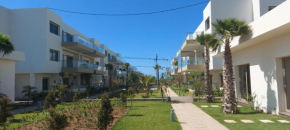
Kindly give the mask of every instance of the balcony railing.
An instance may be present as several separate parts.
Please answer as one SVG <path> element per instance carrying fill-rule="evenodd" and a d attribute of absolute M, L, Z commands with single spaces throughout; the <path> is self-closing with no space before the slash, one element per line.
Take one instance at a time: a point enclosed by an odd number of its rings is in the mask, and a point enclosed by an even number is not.
<path fill-rule="evenodd" d="M 70 60 L 63 60 L 63 62 L 62 67 L 65 68 L 81 68 L 95 70 L 101 71 L 105 71 L 105 68 L 103 66 L 97 65 L 91 63 L 83 62 L 85 61 Z"/>
<path fill-rule="evenodd" d="M 187 37 L 187 40 L 195 40 L 198 34 L 199 35 L 203 33 L 204 32 L 194 32 L 193 34 L 189 34 Z"/>
<path fill-rule="evenodd" d="M 126 74 L 126 71 L 118 70 L 117 69 L 117 74 Z"/>
<path fill-rule="evenodd" d="M 94 65 L 94 69 L 98 71 L 105 71 L 105 67 L 98 65 Z"/>
<path fill-rule="evenodd" d="M 202 57 L 183 57 L 182 66 L 183 67 L 187 65 L 203 65 L 204 63 L 204 58 Z"/>
<path fill-rule="evenodd" d="M 96 45 L 82 37 L 78 35 L 67 35 L 63 36 L 63 42 L 74 42 L 79 43 L 87 47 L 99 52 L 103 54 L 105 54 L 105 50 L 102 48 Z"/>
<path fill-rule="evenodd" d="M 109 60 L 115 60 L 120 62 L 125 63 L 125 60 L 119 57 L 114 56 L 110 56 L 112 57 L 109 57 Z"/>

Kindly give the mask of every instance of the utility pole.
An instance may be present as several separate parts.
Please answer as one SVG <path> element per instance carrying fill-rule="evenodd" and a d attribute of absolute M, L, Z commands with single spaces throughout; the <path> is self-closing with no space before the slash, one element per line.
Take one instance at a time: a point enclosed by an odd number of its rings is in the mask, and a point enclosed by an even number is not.
<path fill-rule="evenodd" d="M 156 67 L 157 79 L 157 88 L 159 88 L 159 83 L 160 85 L 159 80 L 159 69 L 158 60 L 158 56 L 156 53 L 156 58 L 155 59 L 156 63 Z M 161 86 L 160 90 L 162 97 L 162 102 L 163 100 L 163 90 Z"/>

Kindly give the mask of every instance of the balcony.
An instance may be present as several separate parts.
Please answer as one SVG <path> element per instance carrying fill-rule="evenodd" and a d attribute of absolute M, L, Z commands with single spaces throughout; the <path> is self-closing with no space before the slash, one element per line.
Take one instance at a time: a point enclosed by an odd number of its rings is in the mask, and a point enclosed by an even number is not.
<path fill-rule="evenodd" d="M 76 35 L 65 35 L 64 37 L 63 35 L 62 47 L 67 48 L 71 50 L 79 52 L 93 57 L 100 58 L 100 57 L 103 58 L 105 57 L 105 50 L 102 48 L 87 40 L 80 36 Z"/>
<path fill-rule="evenodd" d="M 121 70 L 117 70 L 117 74 L 120 75 L 126 75 L 126 71 Z"/>
<path fill-rule="evenodd" d="M 204 69 L 204 58 L 202 57 L 182 57 L 183 61 L 182 60 L 181 68 L 177 71 L 179 72 L 183 72 L 198 71 L 203 71 Z"/>
<path fill-rule="evenodd" d="M 121 65 L 125 63 L 125 59 L 124 61 L 122 58 L 114 56 L 110 56 L 112 57 L 108 57 L 108 61 L 114 64 Z"/>
<path fill-rule="evenodd" d="M 199 35 L 203 33 L 201 32 L 196 32 L 192 34 L 190 34 L 188 35 L 181 48 L 181 51 L 188 51 L 197 50 L 203 46 L 199 45 L 201 44 L 199 43 L 195 40 L 198 34 Z"/>
<path fill-rule="evenodd" d="M 89 63 L 82 61 L 68 60 L 64 60 L 63 62 L 62 60 L 62 72 L 69 73 L 89 73 L 93 74 L 93 73 L 97 74 L 101 74 L 101 75 L 105 73 L 105 71 L 104 67 L 97 65 L 91 64 L 93 63 Z"/>
<path fill-rule="evenodd" d="M 177 75 L 177 67 L 173 66 L 170 68 L 171 74 L 172 75 Z"/>

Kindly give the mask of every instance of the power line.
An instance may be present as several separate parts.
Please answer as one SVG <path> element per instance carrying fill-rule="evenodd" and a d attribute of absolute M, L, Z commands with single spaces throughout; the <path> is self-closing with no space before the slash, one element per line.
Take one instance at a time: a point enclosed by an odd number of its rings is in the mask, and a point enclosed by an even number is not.
<path fill-rule="evenodd" d="M 161 13 L 173 11 L 187 8 L 199 5 L 206 3 L 210 2 L 208 1 L 210 0 L 206 0 L 206 1 L 198 3 L 185 6 L 174 8 L 163 10 L 150 12 L 138 13 L 117 14 L 103 13 L 91 13 L 83 12 L 71 11 L 65 10 L 54 8 L 47 7 L 49 8 L 49 9 L 63 12 L 70 13 L 85 15 L 89 15 L 102 16 L 131 16 L 146 15 Z"/>

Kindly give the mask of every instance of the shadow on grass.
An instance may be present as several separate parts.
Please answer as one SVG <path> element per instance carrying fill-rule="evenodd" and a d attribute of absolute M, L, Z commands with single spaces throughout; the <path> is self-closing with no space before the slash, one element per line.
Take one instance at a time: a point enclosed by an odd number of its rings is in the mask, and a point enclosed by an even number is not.
<path fill-rule="evenodd" d="M 130 115 L 125 115 L 128 116 L 133 116 L 134 118 L 134 116 L 138 117 L 141 116 L 145 116 L 141 114 L 132 114 Z"/>
<path fill-rule="evenodd" d="M 147 106 L 133 106 L 136 107 L 149 107 Z"/>
<path fill-rule="evenodd" d="M 237 114 L 260 114 L 264 112 L 257 111 L 253 111 L 251 112 L 241 112 Z"/>

